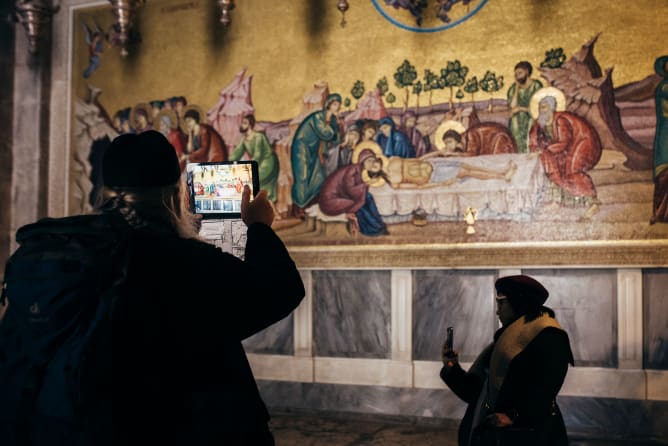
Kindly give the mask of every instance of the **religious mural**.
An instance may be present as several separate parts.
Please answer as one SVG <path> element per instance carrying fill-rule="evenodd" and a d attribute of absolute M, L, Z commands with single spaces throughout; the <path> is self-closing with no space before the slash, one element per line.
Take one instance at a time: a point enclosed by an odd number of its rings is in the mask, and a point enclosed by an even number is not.
<path fill-rule="evenodd" d="M 264 50 L 253 30 L 243 27 L 264 10 L 239 12 L 238 37 L 222 36 L 223 43 L 204 41 L 198 57 L 196 36 L 182 37 L 182 45 L 163 54 L 163 60 L 145 52 L 150 45 L 151 28 L 145 25 L 130 52 L 136 52 L 122 62 L 109 44 L 114 29 L 97 25 L 111 23 L 110 11 L 103 7 L 83 9 L 74 16 L 81 25 L 74 35 L 73 114 L 70 213 L 90 210 L 100 184 L 100 159 L 107 144 L 118 134 L 156 129 L 168 137 L 182 163 L 247 159 L 258 160 L 261 188 L 266 189 L 278 215 L 274 227 L 289 245 L 385 244 L 484 241 L 528 241 L 668 239 L 668 57 L 656 50 L 648 57 L 657 64 L 627 67 L 624 82 L 616 82 L 613 67 L 625 64 L 625 54 L 619 51 L 601 65 L 596 49 L 620 38 L 614 26 L 595 29 L 576 43 L 554 31 L 534 45 L 523 39 L 508 47 L 517 30 L 480 37 L 475 22 L 495 19 L 512 23 L 512 16 L 494 17 L 494 1 L 399 2 L 374 0 L 362 9 L 375 17 L 372 26 L 348 11 L 346 28 L 339 28 L 336 14 L 299 48 L 280 45 Z M 147 3 L 145 14 L 159 19 L 180 10 L 183 29 L 197 26 L 199 2 Z M 637 15 L 640 28 L 668 20 L 668 5 L 661 11 Z M 250 50 L 247 58 L 242 52 L 252 46 L 262 53 L 280 51 L 280 66 L 269 66 Z M 382 64 L 362 63 L 354 55 L 359 46 L 370 46 Z M 381 32 L 396 39 L 369 43 L 362 37 L 346 38 L 352 31 L 376 36 Z M 276 83 L 259 87 L 263 99 L 259 106 L 254 78 Z M 313 69 L 329 54 L 337 54 L 339 59 L 323 61 L 330 69 Z M 330 36 L 339 47 L 322 54 Z M 458 49 L 454 39 L 472 42 L 467 49 Z M 645 52 L 642 39 L 627 51 Z M 219 51 L 220 59 L 200 64 L 214 51 Z M 190 60 L 208 70 L 186 69 Z M 219 96 L 203 94 L 215 84 Z M 570 2 L 570 12 L 576 15 L 579 2 Z M 316 77 L 302 77 L 299 70 L 314 73 Z M 119 80 L 132 78 L 131 88 Z M 177 64 L 184 70 L 166 69 Z"/>

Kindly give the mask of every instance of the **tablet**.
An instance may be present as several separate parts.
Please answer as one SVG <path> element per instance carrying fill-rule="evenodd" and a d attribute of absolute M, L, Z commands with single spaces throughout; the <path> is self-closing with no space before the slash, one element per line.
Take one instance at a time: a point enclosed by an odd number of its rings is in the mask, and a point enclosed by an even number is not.
<path fill-rule="evenodd" d="M 242 193 L 244 185 L 250 185 L 253 198 L 259 191 L 259 178 L 257 161 L 245 161 L 214 162 L 200 163 L 190 163 L 186 165 L 186 175 L 190 199 L 190 207 L 192 212 L 199 214 L 205 219 L 240 219 Z"/>

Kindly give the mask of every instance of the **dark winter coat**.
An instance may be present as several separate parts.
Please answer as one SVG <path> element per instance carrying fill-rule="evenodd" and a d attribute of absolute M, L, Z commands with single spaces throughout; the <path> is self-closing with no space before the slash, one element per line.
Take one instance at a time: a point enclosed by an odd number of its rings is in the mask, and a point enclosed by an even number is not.
<path fill-rule="evenodd" d="M 459 430 L 459 446 L 468 446 L 475 411 L 478 404 L 483 404 L 480 422 L 489 413 L 504 413 L 513 420 L 513 426 L 519 428 L 534 428 L 540 441 L 532 443 L 538 446 L 567 446 L 568 442 L 563 419 L 555 400 L 565 378 L 569 363 L 574 364 L 567 333 L 554 324 L 541 329 L 521 350 L 513 356 L 509 363 L 500 368 L 496 362 L 497 369 L 503 369 L 500 376 L 497 370 L 497 382 L 502 382 L 497 392 L 491 392 L 494 396 L 487 395 L 484 401 L 479 401 L 483 388 L 488 385 L 488 376 L 493 376 L 496 372 L 490 370 L 490 364 L 495 364 L 492 358 L 499 349 L 499 340 L 507 327 L 498 330 L 493 343 L 485 349 L 467 373 L 457 364 L 448 372 L 444 367 L 441 372 L 441 378 L 457 396 L 469 404 Z"/>
<path fill-rule="evenodd" d="M 264 435 L 267 431 L 268 412 L 261 398 L 241 341 L 284 318 L 297 307 L 305 293 L 299 273 L 282 242 L 268 225 L 257 223 L 248 227 L 245 260 L 241 260 L 201 241 L 179 238 L 171 232 L 137 231 L 132 240 L 132 254 L 126 292 L 115 313 L 114 328 L 114 406 L 115 444 L 150 444 L 177 445 L 223 444 L 228 445 L 259 444 L 248 435 Z"/>

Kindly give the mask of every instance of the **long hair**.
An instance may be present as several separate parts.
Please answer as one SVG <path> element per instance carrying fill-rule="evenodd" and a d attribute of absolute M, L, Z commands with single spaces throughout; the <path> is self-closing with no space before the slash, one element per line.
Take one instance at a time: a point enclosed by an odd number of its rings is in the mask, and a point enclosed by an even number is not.
<path fill-rule="evenodd" d="M 149 229 L 153 226 L 167 226 L 173 230 L 182 238 L 197 238 L 198 229 L 198 222 L 193 213 L 188 209 L 186 189 L 182 180 L 172 185 L 150 188 L 117 188 L 103 187 L 98 195 L 95 208 L 102 212 L 116 212 L 124 218 L 130 226 L 136 229 L 145 228 Z"/>

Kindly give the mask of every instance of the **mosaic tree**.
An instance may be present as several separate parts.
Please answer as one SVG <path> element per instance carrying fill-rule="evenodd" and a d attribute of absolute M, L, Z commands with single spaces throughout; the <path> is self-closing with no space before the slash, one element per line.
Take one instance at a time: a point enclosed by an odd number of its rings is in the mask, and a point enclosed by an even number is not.
<path fill-rule="evenodd" d="M 495 73 L 488 70 L 480 81 L 480 86 L 482 90 L 490 94 L 489 111 L 493 111 L 493 94 L 503 88 L 504 82 L 503 76 L 499 76 L 497 77 Z"/>
<path fill-rule="evenodd" d="M 475 93 L 479 91 L 479 84 L 476 76 L 473 76 L 467 80 L 463 88 L 463 90 L 471 95 L 471 99 L 472 105 L 475 109 L 475 101 L 474 97 Z"/>
<path fill-rule="evenodd" d="M 408 60 L 404 60 L 404 62 L 399 66 L 394 74 L 394 78 L 396 86 L 401 89 L 405 89 L 404 102 L 404 111 L 406 111 L 408 107 L 408 103 L 410 95 L 410 88 L 414 83 L 417 78 L 417 73 L 415 68 Z"/>
<path fill-rule="evenodd" d="M 351 90 L 351 94 L 355 100 L 359 103 L 359 99 L 364 95 L 365 89 L 364 82 L 359 80 L 357 80 Z"/>
<path fill-rule="evenodd" d="M 393 102 L 396 102 L 396 97 L 393 93 L 389 92 L 391 93 L 387 94 L 386 99 L 387 103 L 391 105 L 395 103 Z"/>
<path fill-rule="evenodd" d="M 423 91 L 423 87 L 422 83 L 419 79 L 418 81 L 414 83 L 412 92 L 416 95 L 417 99 L 416 114 L 419 114 L 420 100 L 420 95 Z"/>
<path fill-rule="evenodd" d="M 385 95 L 388 91 L 389 90 L 389 86 L 386 75 L 383 78 L 379 79 L 376 85 L 376 87 L 378 90 L 381 97 Z"/>
<path fill-rule="evenodd" d="M 468 71 L 468 67 L 462 65 L 458 59 L 453 61 L 448 61 L 446 67 L 442 69 L 440 78 L 443 80 L 443 85 L 450 89 L 449 104 L 450 111 L 453 109 L 453 104 L 454 88 L 463 86 L 465 82 Z"/>
<path fill-rule="evenodd" d="M 432 107 L 432 99 L 433 91 L 438 89 L 438 75 L 429 69 L 424 69 L 423 86 L 424 93 L 428 93 L 428 98 L 429 106 Z"/>
<path fill-rule="evenodd" d="M 458 89 L 455 96 L 458 99 L 460 108 L 462 107 L 462 101 L 465 96 L 465 95 L 461 88 L 459 89 Z"/>
<path fill-rule="evenodd" d="M 549 50 L 545 53 L 546 55 L 545 60 L 541 62 L 540 67 L 543 68 L 557 68 L 561 67 L 566 60 L 566 56 L 564 53 L 562 48 L 554 48 Z"/>

